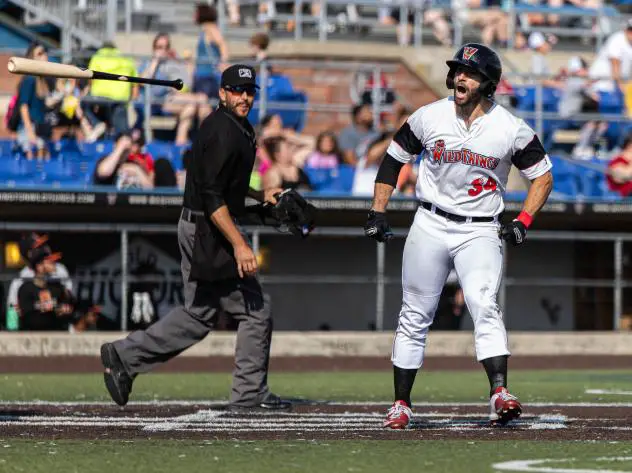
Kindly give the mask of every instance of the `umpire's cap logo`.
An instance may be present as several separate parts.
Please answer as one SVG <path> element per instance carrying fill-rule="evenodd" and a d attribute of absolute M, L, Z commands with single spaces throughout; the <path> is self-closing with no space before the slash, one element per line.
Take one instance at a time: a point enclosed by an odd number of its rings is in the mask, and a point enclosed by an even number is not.
<path fill-rule="evenodd" d="M 468 60 L 469 60 L 475 55 L 478 50 L 477 48 L 471 47 L 465 47 L 463 51 L 463 59 Z"/>
<path fill-rule="evenodd" d="M 242 78 L 247 78 L 252 79 L 252 73 L 250 69 L 242 68 L 240 68 L 238 72 L 239 72 L 239 77 Z"/>

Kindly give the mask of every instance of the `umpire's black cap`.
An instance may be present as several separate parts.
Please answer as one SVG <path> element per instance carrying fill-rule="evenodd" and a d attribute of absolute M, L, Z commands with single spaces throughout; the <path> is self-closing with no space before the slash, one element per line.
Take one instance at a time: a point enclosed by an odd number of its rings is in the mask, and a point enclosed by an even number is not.
<path fill-rule="evenodd" d="M 236 64 L 223 71 L 221 78 L 221 88 L 232 89 L 230 88 L 247 87 L 260 88 L 256 83 L 256 73 L 253 67 L 240 64 Z"/>

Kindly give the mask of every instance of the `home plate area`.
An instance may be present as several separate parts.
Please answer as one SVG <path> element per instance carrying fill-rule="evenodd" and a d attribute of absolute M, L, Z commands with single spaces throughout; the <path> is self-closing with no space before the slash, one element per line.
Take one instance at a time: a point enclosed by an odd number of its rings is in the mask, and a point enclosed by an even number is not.
<path fill-rule="evenodd" d="M 632 440 L 632 407 L 628 404 L 540 404 L 526 406 L 521 418 L 504 427 L 489 426 L 486 404 L 422 404 L 414 406 L 415 415 L 412 427 L 404 431 L 384 430 L 381 426 L 388 403 L 296 403 L 290 412 L 232 412 L 220 403 L 171 401 L 166 402 L 132 403 L 123 408 L 106 403 L 20 403 L 0 404 L 0 428 L 3 438 L 13 437 L 47 439 L 75 438 L 86 439 L 136 439 L 140 438 L 243 439 L 437 439 L 508 440 L 512 439 L 553 440 Z"/>

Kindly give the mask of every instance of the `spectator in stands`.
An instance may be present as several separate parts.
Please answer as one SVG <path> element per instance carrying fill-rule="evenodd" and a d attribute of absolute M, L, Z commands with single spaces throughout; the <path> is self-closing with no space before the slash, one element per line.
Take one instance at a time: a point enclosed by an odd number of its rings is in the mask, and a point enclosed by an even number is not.
<path fill-rule="evenodd" d="M 624 88 L 624 81 L 632 78 L 632 18 L 627 20 L 624 30 L 612 34 L 601 48 L 598 53 L 597 57 L 590 68 L 590 77 L 596 81 L 593 86 L 593 90 L 596 92 L 618 93 L 623 94 Z"/>
<path fill-rule="evenodd" d="M 250 50 L 252 55 L 255 60 L 259 64 L 264 61 L 268 58 L 267 52 L 270 42 L 270 37 L 265 33 L 260 32 L 252 35 L 249 41 Z"/>
<path fill-rule="evenodd" d="M 445 12 L 440 9 L 428 7 L 431 2 L 423 0 L 422 21 L 423 25 L 431 26 L 435 38 L 441 45 L 450 47 L 452 44 L 451 31 Z M 398 7 L 391 9 L 389 16 L 383 18 L 383 23 L 391 25 L 398 25 L 398 41 L 400 45 L 410 45 L 413 33 L 413 29 L 415 22 L 415 10 L 409 9 L 407 21 L 405 25 L 401 26 L 401 9 Z"/>
<path fill-rule="evenodd" d="M 366 153 L 358 162 L 354 176 L 354 180 L 352 190 L 352 195 L 372 195 L 374 190 L 374 184 L 378 169 L 389 145 L 398 129 L 403 125 L 410 115 L 410 111 L 405 108 L 401 110 L 395 127 L 379 134 L 368 146 Z M 410 182 L 415 177 L 411 174 L 412 170 L 412 163 L 408 163 L 399 174 L 397 186 L 397 191 L 405 190 L 409 193 Z"/>
<path fill-rule="evenodd" d="M 67 330 L 74 311 L 74 296 L 59 282 L 50 280 L 50 276 L 55 272 L 55 263 L 61 257 L 61 253 L 53 253 L 49 245 L 40 245 L 28 251 L 28 263 L 34 273 L 34 278 L 21 286 L 18 292 L 18 305 L 21 330 L 36 331 Z"/>
<path fill-rule="evenodd" d="M 187 91 L 191 89 L 191 78 L 187 70 L 186 64 L 176 58 L 176 53 L 171 49 L 170 36 L 165 33 L 160 33 L 154 37 L 152 48 L 153 52 L 152 59 L 141 66 L 140 73 L 142 77 L 154 78 L 164 80 L 173 80 L 179 78 L 184 79 L 184 87 L 182 92 L 166 87 L 153 87 L 151 91 L 152 99 L 162 100 L 162 107 L 156 107 L 162 112 L 177 115 L 178 121 L 175 143 L 180 146 L 186 144 L 189 139 L 189 132 L 196 116 L 200 122 L 209 114 L 211 110 L 206 93 L 191 93 Z"/>
<path fill-rule="evenodd" d="M 138 95 L 138 86 L 124 81 L 91 80 L 87 86 L 91 100 L 86 99 L 81 103 L 85 113 L 92 126 L 95 127 L 102 121 L 106 122 L 111 130 L 116 134 L 123 133 L 129 129 L 128 116 L 128 107 L 130 100 L 136 99 Z M 133 59 L 123 56 L 120 50 L 111 42 L 105 42 L 102 48 L 94 54 L 89 63 L 89 69 L 120 75 L 137 76 L 136 66 Z"/>
<path fill-rule="evenodd" d="M 144 138 L 141 130 L 136 129 L 131 132 L 120 135 L 117 140 L 114 149 L 110 154 L 103 157 L 98 161 L 93 179 L 95 185 L 115 185 L 118 189 L 131 188 L 151 189 L 154 185 L 154 162 L 151 155 L 143 152 Z"/>
<path fill-rule="evenodd" d="M 278 114 L 269 114 L 264 116 L 260 123 L 259 135 L 264 137 L 273 135 L 279 133 L 283 130 L 283 124 L 281 116 Z"/>
<path fill-rule="evenodd" d="M 32 268 L 27 264 L 22 268 L 17 279 L 13 279 L 9 287 L 7 299 L 7 309 L 18 308 L 18 291 L 25 281 L 32 280 L 35 274 Z M 20 254 L 23 260 L 28 261 L 30 251 L 44 245 L 48 240 L 48 235 L 42 235 L 32 232 L 23 236 L 18 243 Z M 68 271 L 64 264 L 57 260 L 54 266 L 54 270 L 49 276 L 49 280 L 61 283 L 68 291 L 72 292 L 73 288 L 73 283 Z"/>
<path fill-rule="evenodd" d="M 629 197 L 632 193 L 632 133 L 629 133 L 624 140 L 621 152 L 610 161 L 608 167 L 607 182 L 610 190 L 618 193 L 623 197 Z"/>
<path fill-rule="evenodd" d="M 251 54 L 259 68 L 258 73 L 258 77 L 261 78 L 264 73 L 264 68 L 268 78 L 272 73 L 272 68 L 268 62 L 268 52 L 267 52 L 270 42 L 269 36 L 265 33 L 256 33 L 250 37 L 249 43 Z"/>
<path fill-rule="evenodd" d="M 162 157 L 155 160 L 154 167 L 153 188 L 177 188 L 178 185 L 176 173 L 169 159 Z"/>
<path fill-rule="evenodd" d="M 334 133 L 329 131 L 325 131 L 320 133 L 316 139 L 315 149 L 308 155 L 305 166 L 316 169 L 333 169 L 344 163 L 344 159 L 343 154 L 339 147 L 337 139 Z"/>
<path fill-rule="evenodd" d="M 374 124 L 372 108 L 369 104 L 360 104 L 353 107 L 352 112 L 352 124 L 341 131 L 339 138 L 339 143 L 344 155 L 345 164 L 356 165 L 358 161 L 358 150 L 365 141 L 374 139 L 378 134 L 374 129 Z M 363 156 L 362 151 L 359 156 Z"/>
<path fill-rule="evenodd" d="M 529 48 L 533 51 L 531 59 L 531 74 L 542 76 L 549 76 L 552 74 L 546 57 L 551 51 L 555 42 L 552 37 L 546 37 L 542 32 L 534 32 L 530 34 L 528 41 Z M 544 81 L 542 85 L 547 86 Z"/>
<path fill-rule="evenodd" d="M 315 140 L 312 136 L 298 133 L 292 129 L 283 127 L 283 123 L 279 115 L 275 114 L 264 117 L 259 135 L 259 141 L 262 143 L 269 138 L 282 138 L 286 143 L 288 150 L 292 157 L 293 163 L 299 167 L 303 167 L 308 155 L 314 150 Z M 263 162 L 271 163 L 272 159 L 267 153 L 265 146 L 262 146 L 260 157 Z"/>
<path fill-rule="evenodd" d="M 72 126 L 79 125 L 82 132 L 84 141 L 88 143 L 92 143 L 101 137 L 105 133 L 107 128 L 105 123 L 99 121 L 94 127 L 90 122 L 86 116 L 81 106 L 81 98 L 84 93 L 79 87 L 76 79 L 57 79 L 55 90 L 47 97 L 46 102 L 47 108 L 53 110 L 57 116 L 56 123 L 57 126 Z"/>
<path fill-rule="evenodd" d="M 508 23 L 509 19 L 508 14 L 501 10 L 501 0 L 452 0 L 452 9 L 455 11 L 459 21 L 463 24 L 468 23 L 476 27 L 481 29 L 481 41 L 487 45 L 493 45 L 496 41 L 503 45 L 507 44 L 508 34 Z"/>
<path fill-rule="evenodd" d="M 21 79 L 18 90 L 17 109 L 20 115 L 20 123 L 17 130 L 17 142 L 19 146 L 29 160 L 33 159 L 35 149 L 35 154 L 38 159 L 44 159 L 50 156 L 46 141 L 51 138 L 52 128 L 46 121 L 46 98 L 54 87 L 54 79 L 27 75 Z M 33 60 L 48 61 L 47 49 L 41 43 L 33 42 L 27 50 L 26 57 Z"/>
<path fill-rule="evenodd" d="M 560 8 L 566 6 L 572 6 L 583 9 L 596 9 L 602 7 L 604 1 L 600 0 L 547 0 L 548 6 L 555 8 Z M 560 17 L 560 15 L 554 14 L 550 14 L 547 18 L 548 25 L 553 26 L 572 26 L 576 20 L 569 17 Z"/>
<path fill-rule="evenodd" d="M 93 331 L 97 330 L 97 325 L 101 311 L 101 307 L 93 305 L 90 301 L 84 300 L 79 300 L 75 306 L 75 311 L 68 326 L 69 333 L 74 334 L 83 333 L 87 331 Z"/>
<path fill-rule="evenodd" d="M 285 189 L 290 188 L 309 192 L 312 188 L 308 177 L 302 169 L 294 162 L 289 142 L 283 137 L 276 136 L 265 139 L 263 143 L 266 153 L 271 158 L 271 164 L 268 170 L 263 176 L 263 188 L 281 188 Z"/>
<path fill-rule="evenodd" d="M 221 72 L 225 69 L 229 56 L 227 45 L 217 24 L 217 11 L 215 7 L 203 4 L 198 4 L 196 12 L 196 23 L 200 25 L 201 29 L 197 45 L 197 60 L 194 80 L 193 93 L 203 93 L 210 98 L 218 98 L 219 94 L 219 80 Z"/>
<path fill-rule="evenodd" d="M 227 0 L 226 2 L 228 13 L 229 18 L 229 22 L 231 26 L 240 26 L 242 23 L 241 13 L 240 9 L 239 0 Z"/>
<path fill-rule="evenodd" d="M 591 83 L 589 78 L 588 63 L 583 59 L 576 56 L 570 59 L 566 71 L 566 76 L 564 80 L 553 81 L 553 86 L 558 88 L 563 92 L 557 108 L 560 117 L 574 124 L 573 117 L 580 113 L 597 113 L 599 109 L 599 96 L 589 88 Z M 582 125 L 578 142 L 571 153 L 575 159 L 591 159 L 595 154 L 595 145 L 607 131 L 608 123 L 599 121 L 588 121 Z"/>

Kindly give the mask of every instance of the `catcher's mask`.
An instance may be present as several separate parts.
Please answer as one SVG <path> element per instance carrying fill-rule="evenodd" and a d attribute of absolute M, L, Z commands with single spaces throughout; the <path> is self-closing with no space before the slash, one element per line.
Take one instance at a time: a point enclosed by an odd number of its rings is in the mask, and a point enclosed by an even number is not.
<path fill-rule="evenodd" d="M 446 85 L 448 89 L 455 89 L 454 80 L 457 67 L 461 65 L 474 69 L 482 75 L 484 80 L 480 83 L 479 90 L 480 94 L 485 97 L 492 97 L 501 78 L 502 74 L 502 66 L 499 56 L 490 48 L 484 45 L 476 43 L 467 43 L 460 48 L 451 60 L 445 61 L 449 67 L 449 71 L 446 78 Z"/>

